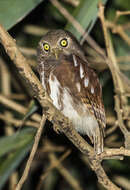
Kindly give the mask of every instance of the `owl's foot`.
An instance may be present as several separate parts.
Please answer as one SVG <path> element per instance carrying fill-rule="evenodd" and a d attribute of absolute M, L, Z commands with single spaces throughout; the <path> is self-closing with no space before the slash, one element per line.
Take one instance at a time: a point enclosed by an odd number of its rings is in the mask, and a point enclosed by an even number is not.
<path fill-rule="evenodd" d="M 53 128 L 56 133 L 59 134 L 60 132 L 60 127 L 57 125 L 53 124 Z"/>

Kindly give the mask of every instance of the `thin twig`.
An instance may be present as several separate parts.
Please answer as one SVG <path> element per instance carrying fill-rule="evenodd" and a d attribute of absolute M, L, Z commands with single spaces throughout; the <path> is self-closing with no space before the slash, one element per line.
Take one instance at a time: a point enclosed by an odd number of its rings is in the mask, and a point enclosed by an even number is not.
<path fill-rule="evenodd" d="M 107 27 L 111 29 L 113 33 L 118 33 L 116 34 L 120 35 L 121 38 L 129 45 L 130 45 L 130 38 L 125 32 L 123 26 L 115 24 L 114 22 L 106 21 L 106 23 Z"/>
<path fill-rule="evenodd" d="M 113 180 L 124 189 L 126 190 L 130 190 L 130 180 L 127 178 L 122 176 L 122 174 L 119 175 L 119 173 L 117 177 L 117 175 L 113 177 L 115 178 Z"/>
<path fill-rule="evenodd" d="M 97 159 L 98 159 L 102 160 L 106 158 L 113 159 L 113 156 L 130 156 L 130 150 L 128 149 L 126 149 L 123 147 L 119 148 L 115 148 L 105 149 L 103 153 L 99 155 L 97 155 Z"/>
<path fill-rule="evenodd" d="M 22 123 L 22 121 L 14 118 L 13 116 L 9 117 L 5 117 L 7 116 L 5 114 L 1 114 L 0 112 L 0 119 L 4 121 L 9 123 L 10 124 L 14 125 L 16 127 L 20 127 Z M 40 125 L 36 122 L 30 121 L 26 121 L 25 124 L 27 126 L 35 127 L 38 128 L 39 126 Z"/>
<path fill-rule="evenodd" d="M 26 166 L 24 170 L 23 174 L 20 180 L 17 185 L 15 190 L 20 190 L 22 187 L 27 178 L 30 168 L 36 152 L 38 145 L 42 132 L 43 127 L 45 123 L 46 119 L 44 115 L 42 115 L 42 117 L 39 128 L 38 129 L 35 137 L 34 144 L 32 148 L 31 152 L 29 156 L 29 158 L 26 164 Z"/>
<path fill-rule="evenodd" d="M 1 62 L 0 65 L 0 70 L 1 74 L 0 72 L 1 78 L 1 91 L 4 96 L 7 96 L 11 94 L 11 76 L 9 71 L 3 59 L 1 57 L 0 62 Z M 8 118 L 12 118 L 12 113 L 7 110 L 5 110 L 3 114 L 6 119 L 5 121 L 6 127 L 4 129 L 6 137 L 7 136 L 13 135 L 15 131 L 14 128 L 13 129 L 7 119 Z M 15 185 L 18 181 L 18 172 L 16 171 L 17 172 L 13 172 L 9 179 L 9 184 L 10 190 L 13 190 L 15 186 Z"/>
<path fill-rule="evenodd" d="M 28 109 L 23 106 L 24 105 L 19 105 L 21 104 L 14 102 L 16 101 L 11 100 L 0 94 L 0 103 L 11 109 L 16 111 L 20 113 L 21 114 L 26 114 L 27 110 Z M 35 113 L 35 114 L 32 115 L 31 118 L 32 119 L 38 122 L 40 122 L 41 118 L 41 116 L 40 115 Z"/>
<path fill-rule="evenodd" d="M 115 24 L 116 23 L 120 16 L 127 15 L 129 15 L 130 13 L 130 11 L 116 11 L 116 16 L 114 20 Z"/>
<path fill-rule="evenodd" d="M 125 136 L 128 132 L 128 130 L 127 130 L 125 125 L 124 125 L 121 111 L 120 106 L 120 101 L 118 96 L 115 96 L 115 109 L 117 113 L 118 121 L 118 122 L 120 129 Z"/>
<path fill-rule="evenodd" d="M 78 0 L 62 0 L 65 2 L 76 7 L 79 5 L 80 1 Z"/>
<path fill-rule="evenodd" d="M 127 100 L 127 99 L 125 95 L 125 91 L 124 86 L 119 74 L 120 72 L 120 70 L 116 60 L 116 56 L 115 56 L 113 47 L 107 30 L 107 27 L 104 16 L 104 7 L 100 2 L 99 7 L 99 15 L 102 25 L 104 33 L 105 42 L 106 44 L 107 54 L 109 58 L 109 60 L 108 65 L 112 74 L 115 90 L 115 91 L 118 95 L 120 98 L 120 102 L 121 100 L 120 106 L 123 110 L 126 115 L 128 113 L 125 111 L 127 107 L 126 108 Z M 127 128 L 126 130 L 122 129 L 121 129 L 124 135 L 125 137 L 125 132 L 127 132 Z M 120 127 L 121 128 L 122 126 L 123 125 L 119 125 Z"/>
<path fill-rule="evenodd" d="M 57 164 L 56 167 L 59 172 L 72 187 L 74 190 L 82 190 L 81 185 L 78 181 L 78 180 L 75 179 L 68 171 L 61 163 Z M 50 153 L 49 156 L 50 159 L 52 163 L 56 164 L 57 163 L 58 163 L 58 159 L 56 157 L 54 153 Z"/>
<path fill-rule="evenodd" d="M 51 163 L 51 164 L 48 168 L 40 178 L 40 181 L 36 189 L 39 190 L 41 189 L 42 184 L 44 180 L 55 167 L 57 167 L 57 165 L 59 165 L 62 161 L 66 159 L 71 152 L 72 151 L 68 150 L 58 159 L 58 161 L 54 163 Z"/>
<path fill-rule="evenodd" d="M 130 56 L 128 55 L 124 56 L 121 56 L 117 57 L 117 61 L 120 63 L 121 62 L 130 62 Z M 120 67 L 121 69 L 126 70 L 130 70 L 130 64 L 121 64 Z M 125 69 L 122 68 L 125 67 Z"/>

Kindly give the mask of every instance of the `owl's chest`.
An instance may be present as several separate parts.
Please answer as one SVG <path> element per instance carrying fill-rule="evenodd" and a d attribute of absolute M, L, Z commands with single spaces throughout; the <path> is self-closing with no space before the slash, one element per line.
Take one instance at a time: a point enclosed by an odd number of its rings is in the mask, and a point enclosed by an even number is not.
<path fill-rule="evenodd" d="M 78 68 L 77 68 L 73 66 L 71 61 L 62 60 L 62 62 L 61 64 L 57 64 L 57 66 L 53 69 L 48 72 L 46 71 L 49 69 L 44 67 L 41 77 L 42 83 L 48 94 L 49 95 L 51 96 L 52 90 L 53 88 L 53 91 L 59 91 L 59 93 L 57 94 L 61 94 L 61 97 L 62 99 L 63 91 L 66 88 L 70 90 L 71 92 L 72 93 L 76 95 L 77 93 L 77 85 L 74 85 L 80 82 L 79 79 L 79 72 Z M 80 86 L 79 84 L 78 89 L 79 91 Z M 78 99 L 78 96 L 77 97 Z"/>
<path fill-rule="evenodd" d="M 72 71 L 72 67 L 69 65 L 61 64 L 63 65 L 58 66 L 55 70 L 51 71 L 49 75 L 47 81 L 45 78 L 44 82 L 48 95 L 50 96 L 53 101 L 53 103 L 56 107 L 58 109 L 64 112 L 65 114 L 66 110 L 66 107 L 70 110 L 74 112 L 75 104 L 76 104 L 80 101 L 78 99 L 74 94 L 76 95 L 77 93 L 77 89 L 74 83 L 75 83 L 76 77 L 76 72 Z"/>

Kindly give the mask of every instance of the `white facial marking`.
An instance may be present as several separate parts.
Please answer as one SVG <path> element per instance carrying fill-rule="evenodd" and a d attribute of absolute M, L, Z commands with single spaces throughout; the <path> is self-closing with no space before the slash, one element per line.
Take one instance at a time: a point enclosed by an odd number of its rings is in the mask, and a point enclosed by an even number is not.
<path fill-rule="evenodd" d="M 82 64 L 80 64 L 80 78 L 82 79 L 84 76 L 84 72 Z"/>
<path fill-rule="evenodd" d="M 60 86 L 60 84 L 56 77 L 52 74 L 50 74 L 49 80 L 50 90 L 51 94 L 50 92 L 50 96 L 53 101 L 54 106 L 58 109 L 60 109 L 60 106 L 58 102 L 58 99 L 60 95 L 60 90 L 59 92 Z M 53 81 L 52 79 L 53 77 Z"/>
<path fill-rule="evenodd" d="M 91 93 L 94 94 L 94 89 L 92 85 L 91 89 Z"/>
<path fill-rule="evenodd" d="M 81 86 L 79 82 L 77 84 L 76 82 L 76 86 L 79 93 L 81 89 Z"/>
<path fill-rule="evenodd" d="M 78 63 L 75 55 L 73 55 L 74 66 L 77 67 L 78 65 Z"/>
<path fill-rule="evenodd" d="M 88 77 L 87 79 L 86 77 L 84 80 L 84 86 L 87 87 L 88 87 L 89 81 Z"/>

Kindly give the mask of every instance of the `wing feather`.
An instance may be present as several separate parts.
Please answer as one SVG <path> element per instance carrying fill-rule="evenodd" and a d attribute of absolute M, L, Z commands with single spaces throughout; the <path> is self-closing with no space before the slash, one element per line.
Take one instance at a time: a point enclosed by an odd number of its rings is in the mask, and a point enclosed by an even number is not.
<path fill-rule="evenodd" d="M 86 104 L 87 108 L 89 108 L 89 111 L 94 115 L 97 120 L 99 124 L 99 126 L 102 130 L 104 135 L 104 129 L 106 125 L 106 120 L 104 107 L 102 99 L 102 89 L 97 75 L 94 71 L 94 70 L 90 68 L 87 64 L 78 57 L 76 55 L 77 62 L 80 66 L 81 63 L 84 70 L 84 78 L 81 79 L 83 87 L 84 94 L 82 91 L 82 102 Z M 85 78 L 89 80 L 88 85 L 89 86 L 85 87 L 84 82 Z M 93 92 L 92 90 L 93 88 Z"/>

